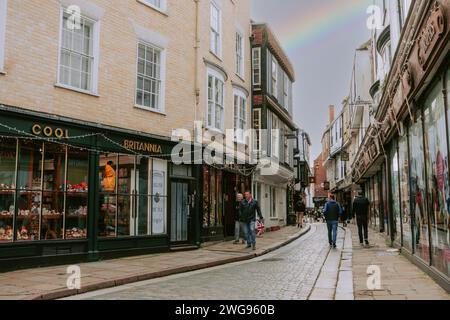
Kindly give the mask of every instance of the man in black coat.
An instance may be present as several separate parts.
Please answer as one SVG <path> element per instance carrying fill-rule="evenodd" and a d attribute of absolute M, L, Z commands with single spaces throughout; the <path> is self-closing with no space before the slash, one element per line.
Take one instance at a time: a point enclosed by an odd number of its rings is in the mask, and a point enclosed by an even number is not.
<path fill-rule="evenodd" d="M 369 213 L 370 201 L 365 197 L 361 191 L 360 191 L 357 197 L 354 199 L 352 213 L 353 217 L 356 217 L 357 223 L 360 242 L 361 245 L 369 246 L 368 235 L 368 227 Z"/>
<path fill-rule="evenodd" d="M 241 202 L 240 206 L 241 220 L 244 224 L 245 228 L 245 232 L 247 240 L 247 248 L 251 248 L 256 251 L 256 218 L 257 220 L 256 214 L 262 222 L 264 221 L 259 204 L 252 196 L 251 192 L 247 191 L 244 195 L 245 199 Z"/>

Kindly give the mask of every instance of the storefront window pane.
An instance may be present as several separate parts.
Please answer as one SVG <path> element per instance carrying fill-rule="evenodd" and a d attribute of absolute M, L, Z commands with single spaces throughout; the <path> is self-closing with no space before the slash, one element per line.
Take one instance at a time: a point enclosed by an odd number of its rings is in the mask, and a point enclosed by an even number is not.
<path fill-rule="evenodd" d="M 412 252 L 412 236 L 411 225 L 410 212 L 409 199 L 410 201 L 409 192 L 409 168 L 408 145 L 408 140 L 407 136 L 399 138 L 399 160 L 400 182 L 401 209 L 402 213 L 401 217 L 403 246 Z"/>
<path fill-rule="evenodd" d="M 132 206 L 131 195 L 134 190 L 135 180 L 136 182 L 135 169 L 135 156 L 119 156 L 118 175 L 118 236 L 130 236 L 134 235 L 134 230 L 131 230 L 130 227 L 132 216 Z"/>
<path fill-rule="evenodd" d="M 20 149 L 18 181 L 18 188 L 21 190 L 41 190 L 42 186 L 42 176 L 41 178 L 42 173 L 43 147 L 43 143 L 36 141 L 20 141 Z"/>
<path fill-rule="evenodd" d="M 44 173 L 43 175 L 44 179 L 43 188 L 46 191 L 64 191 L 64 183 L 65 177 L 66 147 L 56 144 L 52 144 L 46 143 L 45 146 L 44 166 L 43 169 Z"/>
<path fill-rule="evenodd" d="M 117 197 L 113 195 L 107 194 L 100 194 L 100 207 L 99 224 L 98 222 L 99 228 L 99 237 L 115 237 L 116 235 L 117 201 Z"/>
<path fill-rule="evenodd" d="M 16 139 L 0 138 L 0 190 L 6 190 L 15 189 L 15 184 L 16 162 Z"/>
<path fill-rule="evenodd" d="M 41 192 L 21 191 L 17 201 L 18 212 L 17 221 L 17 241 L 30 241 L 39 240 L 39 233 L 40 229 L 39 226 L 40 222 L 41 204 L 42 196 Z"/>
<path fill-rule="evenodd" d="M 401 218 L 400 205 L 399 182 L 399 170 L 398 159 L 397 144 L 398 143 L 394 142 L 391 151 L 391 188 L 392 210 L 392 214 L 394 226 L 394 232 L 393 237 L 394 241 L 400 242 L 401 230 Z"/>
<path fill-rule="evenodd" d="M 0 242 L 11 241 L 13 240 L 13 220 L 15 208 L 14 202 L 15 195 L 15 191 L 5 190 L 0 190 Z"/>
<path fill-rule="evenodd" d="M 413 229 L 414 243 L 414 250 L 416 255 L 428 263 L 430 261 L 429 252 L 429 242 L 428 219 L 428 215 L 426 203 L 426 182 L 423 140 L 422 118 L 418 115 L 416 123 L 412 124 L 409 130 L 410 158 L 410 179 L 411 197 L 410 206 Z"/>
<path fill-rule="evenodd" d="M 64 205 L 64 192 L 44 192 L 42 202 L 42 217 L 41 236 L 41 240 L 48 240 L 63 239 L 63 227 Z"/>
<path fill-rule="evenodd" d="M 136 211 L 137 219 L 135 223 L 137 230 L 137 235 L 146 235 L 150 233 L 149 223 L 151 215 L 149 202 L 149 198 L 151 187 L 151 164 L 152 162 L 149 158 L 139 157 L 138 156 L 136 164 L 137 188 L 136 186 L 137 201 L 136 199 L 137 206 Z"/>
<path fill-rule="evenodd" d="M 10 139 L 0 138 L 0 242 L 7 242 L 13 240 L 13 220 L 15 209 L 15 190 L 16 156 L 16 139 Z"/>
<path fill-rule="evenodd" d="M 100 171 L 100 180 L 101 182 L 100 187 L 102 192 L 109 193 L 116 193 L 116 188 L 117 166 L 118 158 L 117 154 L 102 154 L 100 157 L 100 165 L 99 163 Z"/>
<path fill-rule="evenodd" d="M 425 110 L 426 150 L 428 173 L 428 199 L 431 210 L 430 214 L 432 242 L 432 262 L 435 267 L 446 275 L 450 275 L 450 250 L 448 232 L 448 216 L 446 200 L 449 193 L 448 168 L 448 158 L 447 141 L 446 116 L 441 84 L 438 84 L 425 103 Z"/>
<path fill-rule="evenodd" d="M 166 225 L 167 191 L 167 186 L 166 182 L 167 174 L 167 162 L 160 160 L 154 160 L 153 163 L 152 195 L 152 234 L 157 235 L 162 234 L 166 234 Z"/>
<path fill-rule="evenodd" d="M 118 154 L 100 154 L 99 170 L 100 169 L 99 175 L 101 183 L 100 186 L 101 191 L 99 197 L 100 201 L 99 208 L 100 206 L 99 223 L 98 221 L 99 228 L 98 232 L 100 237 L 115 237 L 117 234 L 117 219 L 118 209 L 116 188 L 118 167 L 117 169 L 118 158 Z"/>
<path fill-rule="evenodd" d="M 87 225 L 88 203 L 88 178 L 89 166 L 88 153 L 74 148 L 69 148 L 68 153 L 66 205 L 65 236 L 66 239 L 78 239 L 87 237 Z"/>

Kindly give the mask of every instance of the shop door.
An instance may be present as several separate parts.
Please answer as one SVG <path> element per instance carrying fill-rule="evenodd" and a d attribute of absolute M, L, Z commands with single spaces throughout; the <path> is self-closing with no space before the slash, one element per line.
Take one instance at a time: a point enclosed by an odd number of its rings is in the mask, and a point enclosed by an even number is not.
<path fill-rule="evenodd" d="M 190 183 L 188 182 L 172 182 L 171 185 L 171 243 L 187 243 L 190 239 L 191 211 Z"/>
<path fill-rule="evenodd" d="M 225 213 L 224 212 L 225 217 L 224 221 L 225 227 L 225 237 L 233 237 L 235 230 L 235 217 L 236 191 L 236 185 L 235 176 L 228 173 L 225 177 L 224 203 Z"/>

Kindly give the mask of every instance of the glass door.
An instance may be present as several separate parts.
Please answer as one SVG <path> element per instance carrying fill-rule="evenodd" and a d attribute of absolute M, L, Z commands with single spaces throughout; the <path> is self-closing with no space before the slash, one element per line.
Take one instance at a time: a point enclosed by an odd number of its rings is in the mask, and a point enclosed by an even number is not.
<path fill-rule="evenodd" d="M 190 213 L 191 201 L 189 190 L 189 182 L 181 182 L 175 181 L 171 183 L 171 242 L 188 242 L 189 238 Z"/>

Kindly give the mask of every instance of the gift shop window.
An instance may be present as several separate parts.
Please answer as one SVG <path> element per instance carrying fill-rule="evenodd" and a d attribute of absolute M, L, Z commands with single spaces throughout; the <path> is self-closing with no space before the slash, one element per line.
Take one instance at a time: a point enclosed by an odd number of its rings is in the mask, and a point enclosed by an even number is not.
<path fill-rule="evenodd" d="M 446 115 L 443 92 L 443 82 L 439 81 L 433 89 L 425 102 L 424 116 L 426 145 L 425 148 L 426 161 L 428 170 L 427 174 L 428 186 L 428 206 L 430 209 L 431 233 L 432 256 L 431 258 L 433 266 L 447 276 L 450 276 L 450 250 L 448 198 L 450 191 L 449 185 L 448 154 Z"/>
<path fill-rule="evenodd" d="M 112 154 L 104 154 L 100 158 L 100 200 L 99 237 L 117 237 L 159 235 L 166 234 L 166 222 L 167 188 L 166 180 L 167 174 L 167 162 L 146 157 Z"/>
<path fill-rule="evenodd" d="M 88 186 L 86 182 L 88 177 L 88 153 L 83 151 L 58 144 L 45 143 L 35 140 L 24 141 L 20 140 L 3 138 L 0 142 L 0 241 L 27 241 L 73 239 L 86 239 L 87 199 Z"/>

